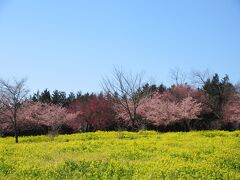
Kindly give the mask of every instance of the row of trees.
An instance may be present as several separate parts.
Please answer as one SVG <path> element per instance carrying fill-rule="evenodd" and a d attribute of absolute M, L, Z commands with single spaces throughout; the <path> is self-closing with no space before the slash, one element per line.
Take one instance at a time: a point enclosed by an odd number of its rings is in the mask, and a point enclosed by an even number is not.
<path fill-rule="evenodd" d="M 173 72 L 172 77 L 175 81 L 174 85 L 168 88 L 163 85 L 159 85 L 144 83 L 140 74 L 135 75 L 124 73 L 116 68 L 112 77 L 104 79 L 102 83 L 104 93 L 94 94 L 71 93 L 67 96 L 65 92 L 55 90 L 52 93 L 47 89 L 42 92 L 37 92 L 32 96 L 28 96 L 29 91 L 25 87 L 25 80 L 11 82 L 0 80 L 0 131 L 6 135 L 14 135 L 17 143 L 19 134 L 24 135 L 28 134 L 63 133 L 84 132 L 100 130 L 127 130 L 134 131 L 142 129 L 152 129 L 162 131 L 184 131 L 208 129 L 225 129 L 232 130 L 239 129 L 240 119 L 240 86 L 234 86 L 230 81 L 227 75 L 220 80 L 218 73 L 211 76 L 206 73 L 195 72 L 192 76 L 197 86 L 190 85 L 183 80 L 183 75 L 178 72 Z"/>

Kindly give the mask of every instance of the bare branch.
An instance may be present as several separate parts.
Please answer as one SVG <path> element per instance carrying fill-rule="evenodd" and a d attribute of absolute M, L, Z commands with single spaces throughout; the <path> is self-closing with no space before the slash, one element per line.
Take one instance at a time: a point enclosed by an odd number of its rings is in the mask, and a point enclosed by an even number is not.
<path fill-rule="evenodd" d="M 208 79 L 212 76 L 211 75 L 208 69 L 207 69 L 203 71 L 201 71 L 193 70 L 191 74 L 191 84 L 195 86 L 202 86 L 206 83 L 207 79 Z"/>
<path fill-rule="evenodd" d="M 176 69 L 171 69 L 170 72 L 170 77 L 174 83 L 174 84 L 178 85 L 182 85 L 187 83 L 186 80 L 187 78 L 186 73 L 182 72 L 179 68 L 174 68 Z"/>
<path fill-rule="evenodd" d="M 22 79 L 19 81 L 15 79 L 11 85 L 9 81 L 6 81 L 2 79 L 0 79 L 0 119 L 1 123 L 8 123 L 9 127 L 13 128 L 15 133 L 16 143 L 18 142 L 18 114 L 22 104 L 26 99 L 29 92 L 29 90 L 25 88 L 26 79 Z"/>
<path fill-rule="evenodd" d="M 134 74 L 136 75 L 130 74 L 132 73 L 127 74 L 120 70 L 116 68 L 114 68 L 113 74 L 111 79 L 109 78 L 103 78 L 102 83 L 102 87 L 105 93 L 110 96 L 111 101 L 115 104 L 116 107 L 121 109 L 128 115 L 128 119 L 130 120 L 132 125 L 135 126 L 136 124 L 137 118 L 136 109 L 138 108 L 140 100 L 142 97 L 142 93 L 141 95 L 140 91 L 142 88 L 143 84 L 142 79 L 143 74 Z"/>

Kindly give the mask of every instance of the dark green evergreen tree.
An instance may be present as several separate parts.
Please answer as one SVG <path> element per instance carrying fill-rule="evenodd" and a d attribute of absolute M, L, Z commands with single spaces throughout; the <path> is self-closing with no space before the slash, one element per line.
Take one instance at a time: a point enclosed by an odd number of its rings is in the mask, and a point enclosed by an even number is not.
<path fill-rule="evenodd" d="M 40 93 L 38 89 L 37 93 L 34 93 L 34 94 L 31 99 L 33 100 L 31 101 L 38 102 L 40 98 Z"/>
<path fill-rule="evenodd" d="M 217 119 L 223 119 L 224 107 L 227 103 L 233 94 L 234 92 L 234 87 L 230 82 L 228 75 L 227 75 L 221 80 L 220 81 L 219 76 L 220 75 L 216 74 L 211 78 L 207 79 L 203 87 L 203 89 L 207 94 L 207 98 L 206 102 L 207 104 L 212 110 Z"/>
<path fill-rule="evenodd" d="M 52 103 L 58 105 L 64 106 L 67 102 L 66 93 L 62 91 L 55 90 L 54 92 L 53 90 L 52 99 Z"/>
<path fill-rule="evenodd" d="M 78 93 L 77 91 L 76 99 L 79 100 L 80 100 L 82 96 L 82 92 L 80 90 Z"/>
<path fill-rule="evenodd" d="M 68 103 L 70 103 L 74 101 L 75 99 L 76 101 L 76 97 L 74 93 L 72 92 L 70 92 L 67 99 Z"/>
<path fill-rule="evenodd" d="M 51 103 L 52 102 L 52 98 L 49 90 L 47 89 L 46 89 L 40 94 L 39 99 L 39 101 L 45 103 Z"/>

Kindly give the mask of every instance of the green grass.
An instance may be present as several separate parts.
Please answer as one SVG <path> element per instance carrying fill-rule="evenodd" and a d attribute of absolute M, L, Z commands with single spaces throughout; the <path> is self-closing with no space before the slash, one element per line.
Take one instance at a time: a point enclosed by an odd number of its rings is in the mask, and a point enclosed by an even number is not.
<path fill-rule="evenodd" d="M 20 137 L 20 144 L 14 144 L 14 138 L 0 138 L 0 179 L 205 179 L 240 179 L 240 131 L 231 132 L 217 131 L 204 131 L 185 133 L 181 132 L 175 133 L 160 133 L 149 131 L 142 131 L 137 133 L 127 132 L 102 132 L 67 135 L 60 135 L 53 140 L 47 136 Z"/>

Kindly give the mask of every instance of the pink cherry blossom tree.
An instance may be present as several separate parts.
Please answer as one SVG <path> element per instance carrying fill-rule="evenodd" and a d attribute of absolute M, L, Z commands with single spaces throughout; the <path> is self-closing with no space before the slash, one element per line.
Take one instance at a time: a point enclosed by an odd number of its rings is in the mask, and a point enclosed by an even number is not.
<path fill-rule="evenodd" d="M 21 113 L 19 113 L 19 120 L 21 127 L 21 129 L 26 129 L 30 127 L 28 126 L 35 126 L 41 127 L 39 126 L 44 126 L 48 127 L 50 133 L 58 133 L 59 128 L 75 117 L 76 115 L 72 113 L 68 113 L 66 109 L 58 105 L 44 103 L 38 102 L 27 102 L 25 103 L 24 103 L 21 109 Z"/>
<path fill-rule="evenodd" d="M 239 129 L 240 127 L 240 96 L 239 94 L 235 94 L 235 95 L 228 103 L 225 107 L 224 110 L 224 123 L 228 124 L 232 124 L 236 126 L 236 129 Z"/>
<path fill-rule="evenodd" d="M 187 130 L 191 130 L 190 122 L 194 119 L 197 119 L 200 114 L 202 109 L 201 107 L 201 103 L 197 102 L 196 100 L 189 96 L 180 101 L 180 102 L 169 99 L 168 94 L 164 94 L 156 93 L 152 96 L 146 98 L 141 101 L 141 104 L 138 110 L 138 113 L 143 117 L 157 126 L 162 125 L 168 125 L 176 123 L 181 121 L 185 123 Z"/>

